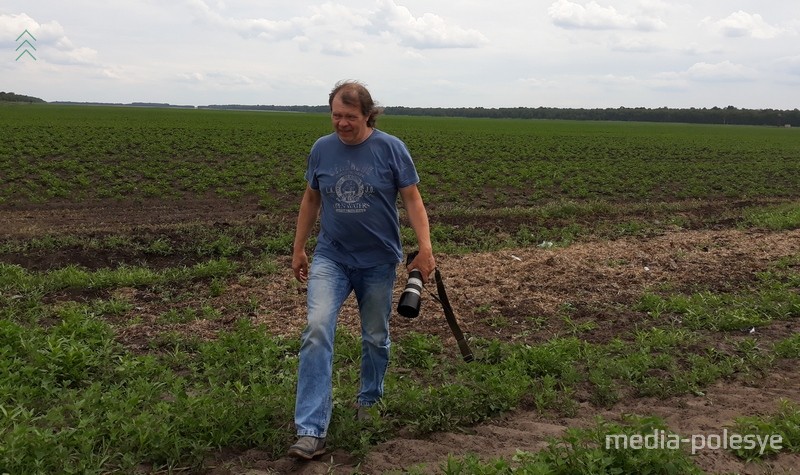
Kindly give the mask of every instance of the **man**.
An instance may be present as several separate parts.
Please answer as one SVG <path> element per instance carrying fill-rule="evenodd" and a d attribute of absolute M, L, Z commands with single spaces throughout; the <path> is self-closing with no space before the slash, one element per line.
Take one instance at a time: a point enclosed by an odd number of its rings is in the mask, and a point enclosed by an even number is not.
<path fill-rule="evenodd" d="M 332 370 L 334 337 L 338 314 L 343 303 L 351 292 L 355 293 L 360 313 L 362 342 L 361 385 L 357 399 L 359 417 L 382 397 L 390 349 L 389 326 L 397 264 L 402 261 L 397 196 L 402 198 L 410 224 L 416 235 L 420 254 L 407 267 L 420 269 L 424 282 L 435 269 L 426 210 L 417 186 L 419 178 L 408 150 L 401 140 L 375 128 L 376 119 L 382 110 L 375 105 L 365 85 L 355 81 L 338 82 L 328 97 L 334 133 L 318 139 L 309 153 L 306 175 L 307 184 L 298 215 L 292 262 L 295 277 L 301 282 L 307 282 L 308 323 L 302 335 L 295 416 L 298 440 L 289 450 L 289 454 L 304 459 L 310 459 L 325 452 L 325 439 L 332 412 Z M 320 229 L 310 270 L 305 245 L 319 215 Z"/>

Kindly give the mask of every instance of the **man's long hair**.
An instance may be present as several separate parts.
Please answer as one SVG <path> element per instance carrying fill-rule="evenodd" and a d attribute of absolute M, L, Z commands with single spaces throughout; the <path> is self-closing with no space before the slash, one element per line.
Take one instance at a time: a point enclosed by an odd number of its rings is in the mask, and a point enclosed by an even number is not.
<path fill-rule="evenodd" d="M 334 89 L 330 92 L 329 99 L 329 106 L 332 108 L 333 99 L 338 95 L 344 104 L 357 107 L 359 108 L 363 115 L 367 117 L 367 126 L 374 127 L 378 116 L 383 112 L 383 108 L 376 105 L 372 98 L 370 93 L 364 84 L 355 80 L 343 80 L 336 83 Z"/>

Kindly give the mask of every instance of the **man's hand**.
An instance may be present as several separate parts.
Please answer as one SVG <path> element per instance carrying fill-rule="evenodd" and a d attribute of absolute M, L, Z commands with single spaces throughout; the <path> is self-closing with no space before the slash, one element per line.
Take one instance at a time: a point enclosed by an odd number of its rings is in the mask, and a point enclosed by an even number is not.
<path fill-rule="evenodd" d="M 436 263 L 431 250 L 427 249 L 428 250 L 420 250 L 417 255 L 407 267 L 407 271 L 409 272 L 414 269 L 418 269 L 421 273 L 423 282 L 427 283 L 431 274 L 432 274 L 436 267 Z"/>
<path fill-rule="evenodd" d="M 305 250 L 305 245 L 309 235 L 318 217 L 321 205 L 321 195 L 319 191 L 311 188 L 309 183 L 304 193 L 297 219 L 297 226 L 293 245 L 292 268 L 295 276 L 298 281 L 304 283 L 308 280 L 309 260 Z"/>
<path fill-rule="evenodd" d="M 302 251 L 297 251 L 293 253 L 292 262 L 292 268 L 296 279 L 302 283 L 306 282 L 308 278 L 308 273 L 309 261 L 306 253 L 303 249 Z"/>

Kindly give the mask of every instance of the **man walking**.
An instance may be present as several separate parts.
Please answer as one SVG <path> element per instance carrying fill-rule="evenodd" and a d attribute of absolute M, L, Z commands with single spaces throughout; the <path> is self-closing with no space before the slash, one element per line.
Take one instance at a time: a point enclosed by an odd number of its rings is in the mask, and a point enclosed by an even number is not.
<path fill-rule="evenodd" d="M 304 459 L 311 459 L 325 452 L 325 440 L 332 413 L 332 373 L 334 336 L 340 307 L 351 292 L 355 293 L 361 320 L 362 349 L 360 390 L 357 399 L 359 415 L 382 398 L 390 348 L 389 325 L 397 264 L 402 261 L 399 219 L 396 203 L 398 194 L 402 199 L 411 226 L 417 238 L 419 254 L 407 267 L 420 269 L 424 282 L 436 267 L 431 245 L 427 212 L 417 186 L 420 179 L 404 142 L 375 128 L 376 119 L 381 112 L 364 85 L 355 81 L 338 82 L 328 97 L 334 132 L 317 140 L 309 154 L 305 178 L 308 183 L 301 202 L 293 250 L 292 266 L 296 279 L 307 284 L 308 321 L 302 336 L 300 355 L 295 418 L 298 440 L 289 450 L 289 454 Z M 320 229 L 311 267 L 304 247 L 319 216 Z"/>

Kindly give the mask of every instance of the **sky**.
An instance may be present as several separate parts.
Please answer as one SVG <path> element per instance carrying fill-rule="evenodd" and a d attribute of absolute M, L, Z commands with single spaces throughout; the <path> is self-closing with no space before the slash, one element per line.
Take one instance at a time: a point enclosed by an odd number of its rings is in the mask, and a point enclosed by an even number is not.
<path fill-rule="evenodd" d="M 326 105 L 328 92 L 339 79 L 356 79 L 365 83 L 378 103 L 385 106 L 430 107 L 562 107 L 569 108 L 644 107 L 719 107 L 800 109 L 800 0 L 365 0 L 295 1 L 249 0 L 0 0 L 0 90 L 39 97 L 47 101 L 132 102 L 162 102 L 185 105 L 233 104 Z"/>

